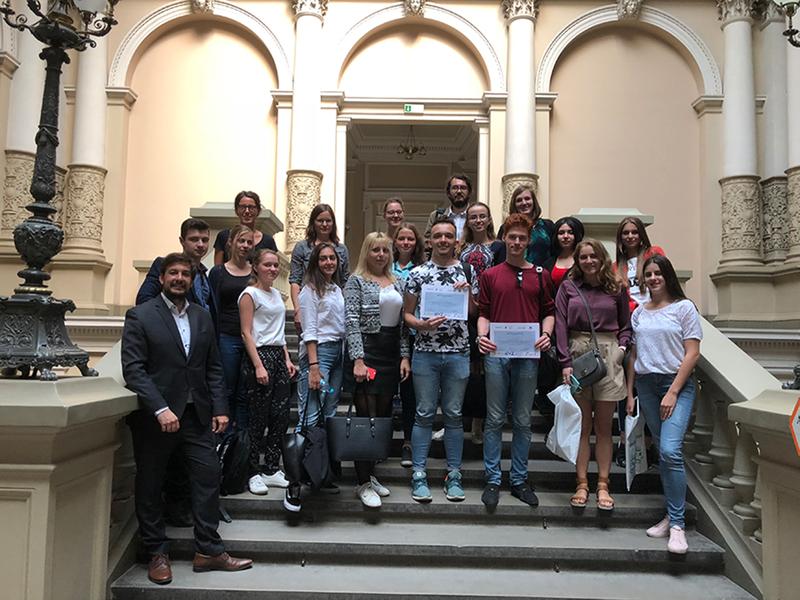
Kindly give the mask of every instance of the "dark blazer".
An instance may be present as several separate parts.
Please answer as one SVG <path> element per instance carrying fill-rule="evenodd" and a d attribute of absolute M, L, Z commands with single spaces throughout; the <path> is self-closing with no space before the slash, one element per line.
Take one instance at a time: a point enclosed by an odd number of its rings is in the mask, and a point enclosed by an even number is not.
<path fill-rule="evenodd" d="M 228 415 L 221 362 L 210 314 L 196 304 L 188 303 L 187 308 L 191 332 L 190 351 L 188 357 L 184 353 L 183 344 L 172 314 L 160 295 L 127 311 L 122 337 L 121 359 L 124 379 L 128 388 L 138 395 L 141 409 L 152 416 L 159 409 L 167 407 L 180 419 L 191 396 L 198 418 L 203 424 L 210 424 L 212 416 Z"/>
<path fill-rule="evenodd" d="M 163 257 L 157 257 L 153 262 L 143 282 L 138 291 L 135 303 L 137 306 L 151 299 L 159 296 L 162 290 L 162 286 L 160 282 L 161 266 L 163 262 Z M 207 279 L 207 271 L 205 265 L 199 265 L 195 275 L 195 281 L 198 277 Z M 195 295 L 194 286 L 191 286 L 187 294 L 187 301 L 200 305 Z M 210 294 L 208 301 L 209 309 L 213 314 L 214 311 L 214 301 L 213 294 Z"/>

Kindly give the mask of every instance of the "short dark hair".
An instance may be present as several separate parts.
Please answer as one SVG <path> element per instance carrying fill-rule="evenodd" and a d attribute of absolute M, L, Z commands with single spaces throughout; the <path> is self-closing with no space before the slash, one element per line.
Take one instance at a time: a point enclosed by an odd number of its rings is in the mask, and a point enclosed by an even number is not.
<path fill-rule="evenodd" d="M 431 226 L 431 233 L 434 226 L 441 224 L 447 224 L 453 227 L 457 234 L 457 228 L 454 221 L 449 217 L 445 215 L 437 215 L 437 216 Z"/>
<path fill-rule="evenodd" d="M 446 188 L 446 193 L 450 194 L 449 193 L 452 180 L 455 179 L 463 180 L 466 184 L 470 195 L 471 196 L 473 188 L 471 178 L 467 175 L 463 173 L 455 173 L 450 176 L 447 181 Z"/>
<path fill-rule="evenodd" d="M 238 209 L 241 200 L 246 197 L 251 199 L 255 201 L 258 211 L 260 212 L 262 208 L 260 198 L 258 194 L 252 191 L 241 191 L 236 194 L 234 201 L 234 206 L 235 210 Z"/>
<path fill-rule="evenodd" d="M 180 227 L 180 238 L 185 239 L 188 234 L 189 230 L 207 231 L 211 230 L 209 224 L 204 220 L 196 218 L 188 218 L 183 221 Z"/>
<path fill-rule="evenodd" d="M 189 256 L 181 252 L 173 252 L 165 256 L 161 264 L 160 271 L 161 276 L 165 275 L 168 268 L 174 264 L 184 264 L 189 266 L 191 270 L 191 276 L 194 277 L 195 273 L 195 266 Z"/>

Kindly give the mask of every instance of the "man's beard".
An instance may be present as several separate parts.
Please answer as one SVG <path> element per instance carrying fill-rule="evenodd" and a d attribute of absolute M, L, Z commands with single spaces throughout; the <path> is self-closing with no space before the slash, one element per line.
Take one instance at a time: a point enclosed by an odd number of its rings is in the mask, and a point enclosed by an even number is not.
<path fill-rule="evenodd" d="M 162 291 L 165 296 L 172 302 L 176 305 L 180 303 L 185 302 L 188 291 L 187 289 L 177 294 L 165 286 Z"/>
<path fill-rule="evenodd" d="M 454 208 L 461 209 L 466 207 L 469 201 L 469 197 L 458 198 L 460 197 L 454 197 L 450 197 L 451 206 Z"/>

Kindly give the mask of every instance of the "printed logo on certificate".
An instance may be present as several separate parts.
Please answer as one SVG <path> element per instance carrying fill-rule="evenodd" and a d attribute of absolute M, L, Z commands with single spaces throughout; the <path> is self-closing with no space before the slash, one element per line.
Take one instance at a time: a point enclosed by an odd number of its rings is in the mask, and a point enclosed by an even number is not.
<path fill-rule="evenodd" d="M 424 319 L 440 316 L 455 320 L 468 320 L 468 290 L 456 290 L 451 286 L 446 286 L 430 284 L 423 284 L 421 289 L 420 306 L 420 317 Z"/>
<path fill-rule="evenodd" d="M 495 357 L 508 358 L 540 358 L 540 352 L 535 347 L 536 340 L 540 337 L 540 327 L 538 323 L 490 323 L 490 339 L 497 346 L 497 350 L 490 355 Z"/>

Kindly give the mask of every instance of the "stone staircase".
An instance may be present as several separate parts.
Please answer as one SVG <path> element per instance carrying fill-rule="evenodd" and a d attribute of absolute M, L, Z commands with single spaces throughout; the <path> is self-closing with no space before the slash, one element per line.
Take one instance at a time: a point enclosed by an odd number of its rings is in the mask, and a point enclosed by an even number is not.
<path fill-rule="evenodd" d="M 614 466 L 611 486 L 617 505 L 611 516 L 596 510 L 593 496 L 585 510 L 577 512 L 567 504 L 574 486 L 574 467 L 553 457 L 544 446 L 545 422 L 535 413 L 529 467 L 541 504 L 534 510 L 510 496 L 505 481 L 496 513 L 488 515 L 479 499 L 484 482 L 480 448 L 466 437 L 463 474 L 467 500 L 461 503 L 447 502 L 440 486 L 445 474 L 442 442 L 434 442 L 428 472 L 435 500 L 423 506 L 410 498 L 410 470 L 399 466 L 400 431 L 395 432 L 394 456 L 376 467 L 378 478 L 393 491 L 379 510 L 365 509 L 353 493 L 355 478 L 352 465 L 344 463 L 339 495 L 304 494 L 302 512 L 293 516 L 282 508 L 282 490 L 272 488 L 267 496 L 259 497 L 247 493 L 222 499 L 234 520 L 219 527 L 230 553 L 256 559 L 254 569 L 239 573 L 192 573 L 192 530 L 171 528 L 174 580 L 169 586 L 157 586 L 147 581 L 145 565 L 135 564 L 111 585 L 116 600 L 203 599 L 225 600 L 266 598 L 295 599 L 482 598 L 637 599 L 750 599 L 755 598 L 725 576 L 725 551 L 696 530 L 697 510 L 689 506 L 687 529 L 690 551 L 684 558 L 668 555 L 665 540 L 648 539 L 643 531 L 664 516 L 658 475 L 655 469 L 636 478 L 631 494 L 624 491 L 624 472 Z M 503 434 L 504 472 L 509 468 L 510 431 Z"/>

